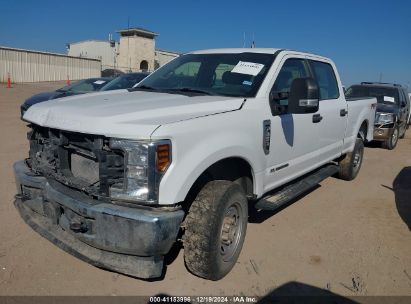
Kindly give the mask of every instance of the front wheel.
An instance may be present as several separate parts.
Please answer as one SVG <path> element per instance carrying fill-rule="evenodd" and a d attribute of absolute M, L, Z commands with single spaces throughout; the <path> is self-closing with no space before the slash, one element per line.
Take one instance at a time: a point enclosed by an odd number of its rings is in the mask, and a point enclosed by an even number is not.
<path fill-rule="evenodd" d="M 353 180 L 357 176 L 362 164 L 364 149 L 364 143 L 361 138 L 357 138 L 354 148 L 352 152 L 346 154 L 343 160 L 341 160 L 339 164 L 340 168 L 338 175 L 339 178 L 348 181 Z"/>
<path fill-rule="evenodd" d="M 382 144 L 385 149 L 392 150 L 395 148 L 398 142 L 399 136 L 399 130 L 398 126 L 395 126 L 392 135 L 386 140 L 382 143 Z"/>
<path fill-rule="evenodd" d="M 234 266 L 239 256 L 244 241 L 248 219 L 248 204 L 246 196 L 242 188 L 238 184 L 228 181 L 218 180 L 207 183 L 200 192 L 192 204 L 185 220 L 184 251 L 184 257 L 187 268 L 194 274 L 205 279 L 218 280 L 224 277 Z"/>

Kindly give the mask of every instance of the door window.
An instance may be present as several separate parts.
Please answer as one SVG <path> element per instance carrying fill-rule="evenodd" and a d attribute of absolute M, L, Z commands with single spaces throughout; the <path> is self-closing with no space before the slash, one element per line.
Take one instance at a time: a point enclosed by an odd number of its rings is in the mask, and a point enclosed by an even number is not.
<path fill-rule="evenodd" d="M 406 105 L 406 98 L 404 93 L 403 90 L 399 90 L 400 92 L 400 106 L 405 103 Z"/>
<path fill-rule="evenodd" d="M 272 91 L 278 93 L 282 92 L 283 93 L 289 93 L 290 91 L 291 85 L 294 79 L 310 77 L 309 69 L 304 59 L 299 59 L 293 58 L 295 59 L 287 59 L 281 69 L 277 77 L 273 86 Z M 288 106 L 288 99 L 285 99 L 277 101 L 280 105 L 284 106 Z"/>

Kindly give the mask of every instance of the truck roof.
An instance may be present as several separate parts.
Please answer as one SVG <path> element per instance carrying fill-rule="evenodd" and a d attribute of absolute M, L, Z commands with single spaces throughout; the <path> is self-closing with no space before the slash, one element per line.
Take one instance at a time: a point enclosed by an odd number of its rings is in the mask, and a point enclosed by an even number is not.
<path fill-rule="evenodd" d="M 331 60 L 328 58 L 320 55 L 293 50 L 288 49 L 272 48 L 219 48 L 215 49 L 210 49 L 198 50 L 190 52 L 187 53 L 190 54 L 212 54 L 235 53 L 245 53 L 243 52 L 252 53 L 274 54 L 279 51 L 283 51 L 295 54 L 305 55 L 315 57 L 319 59 L 327 60 Z"/>
<path fill-rule="evenodd" d="M 387 87 L 391 87 L 396 88 L 403 87 L 399 84 L 393 83 L 375 82 L 361 82 L 361 84 L 354 84 L 357 85 L 370 86 Z"/>
<path fill-rule="evenodd" d="M 260 53 L 273 54 L 282 49 L 272 48 L 219 48 L 217 49 L 209 49 L 193 51 L 188 53 L 195 54 L 200 54 L 227 53 L 241 53 L 245 52 L 256 53 Z"/>

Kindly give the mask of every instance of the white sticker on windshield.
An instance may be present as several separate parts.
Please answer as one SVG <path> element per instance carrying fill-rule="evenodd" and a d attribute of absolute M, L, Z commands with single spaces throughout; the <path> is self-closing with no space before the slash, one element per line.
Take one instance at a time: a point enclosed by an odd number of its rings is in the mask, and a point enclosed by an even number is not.
<path fill-rule="evenodd" d="M 395 98 L 388 96 L 384 96 L 384 101 L 394 103 L 395 102 Z"/>
<path fill-rule="evenodd" d="M 255 76 L 261 71 L 264 66 L 263 64 L 248 62 L 239 61 L 237 65 L 230 71 L 233 73 L 237 73 L 250 75 Z"/>
<path fill-rule="evenodd" d="M 98 80 L 93 83 L 100 85 L 101 84 L 103 84 L 107 81 L 100 80 Z"/>

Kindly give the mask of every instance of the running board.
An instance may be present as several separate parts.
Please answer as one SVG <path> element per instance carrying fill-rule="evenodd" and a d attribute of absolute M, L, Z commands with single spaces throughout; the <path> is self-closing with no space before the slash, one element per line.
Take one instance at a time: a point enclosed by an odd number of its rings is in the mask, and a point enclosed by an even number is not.
<path fill-rule="evenodd" d="M 272 195 L 265 196 L 256 202 L 255 208 L 259 210 L 270 210 L 272 211 L 277 209 L 306 192 L 325 179 L 339 172 L 339 166 L 335 165 L 329 165 L 322 168 L 285 187 Z"/>

